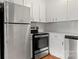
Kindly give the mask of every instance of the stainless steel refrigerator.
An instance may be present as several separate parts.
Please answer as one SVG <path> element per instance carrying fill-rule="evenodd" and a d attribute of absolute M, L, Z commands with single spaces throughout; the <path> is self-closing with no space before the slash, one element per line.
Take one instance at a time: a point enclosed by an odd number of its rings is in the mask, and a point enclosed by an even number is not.
<path fill-rule="evenodd" d="M 6 1 L 4 4 L 4 13 L 5 11 L 4 15 L 5 13 L 4 18 L 5 18 L 4 25 L 4 32 L 5 30 L 4 34 L 5 38 L 4 36 L 5 49 L 4 47 L 5 54 L 4 52 L 5 58 L 6 59 L 30 59 L 31 54 L 30 53 L 30 42 L 29 38 L 30 28 L 30 8 L 28 7 L 16 4 Z"/>

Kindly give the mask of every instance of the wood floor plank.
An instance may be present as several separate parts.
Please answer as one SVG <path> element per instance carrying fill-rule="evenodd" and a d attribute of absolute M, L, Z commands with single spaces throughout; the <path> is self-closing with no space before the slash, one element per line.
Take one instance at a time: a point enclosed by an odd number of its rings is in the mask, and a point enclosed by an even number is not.
<path fill-rule="evenodd" d="M 60 59 L 60 58 L 53 56 L 49 54 L 50 55 L 48 55 L 45 57 L 40 59 Z"/>

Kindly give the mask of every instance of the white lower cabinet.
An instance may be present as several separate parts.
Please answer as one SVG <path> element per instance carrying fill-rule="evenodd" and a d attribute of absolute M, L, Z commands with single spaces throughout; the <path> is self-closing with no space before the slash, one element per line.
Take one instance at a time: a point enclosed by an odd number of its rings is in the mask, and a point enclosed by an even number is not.
<path fill-rule="evenodd" d="M 63 59 L 65 59 L 64 54 L 64 35 L 62 34 L 54 33 L 50 33 L 49 36 L 49 48 L 50 54 L 60 58 Z"/>

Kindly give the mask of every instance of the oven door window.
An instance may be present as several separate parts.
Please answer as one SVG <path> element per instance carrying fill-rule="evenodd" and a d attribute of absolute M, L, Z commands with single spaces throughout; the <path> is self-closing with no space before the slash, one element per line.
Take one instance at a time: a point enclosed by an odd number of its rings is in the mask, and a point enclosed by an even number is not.
<path fill-rule="evenodd" d="M 34 43 L 34 48 L 35 46 L 34 50 L 38 50 L 43 48 L 48 47 L 48 37 L 43 37 L 41 38 L 36 38 L 35 42 Z"/>
<path fill-rule="evenodd" d="M 47 47 L 48 47 L 48 38 L 46 37 L 42 38 L 40 38 L 38 42 L 38 46 L 40 50 L 41 49 Z"/>

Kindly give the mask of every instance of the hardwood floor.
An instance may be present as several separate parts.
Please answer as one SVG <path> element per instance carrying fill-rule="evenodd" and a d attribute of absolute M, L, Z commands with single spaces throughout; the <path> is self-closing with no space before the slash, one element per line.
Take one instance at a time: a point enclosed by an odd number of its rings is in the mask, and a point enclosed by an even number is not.
<path fill-rule="evenodd" d="M 60 58 L 53 56 L 49 54 L 50 55 L 48 55 L 45 57 L 40 59 L 60 59 Z"/>

